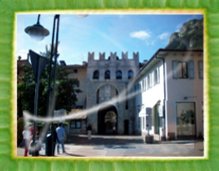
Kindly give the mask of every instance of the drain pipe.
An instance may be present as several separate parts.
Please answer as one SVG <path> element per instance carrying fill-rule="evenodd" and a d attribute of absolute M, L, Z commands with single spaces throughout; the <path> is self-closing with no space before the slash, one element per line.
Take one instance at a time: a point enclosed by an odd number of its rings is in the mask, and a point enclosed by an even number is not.
<path fill-rule="evenodd" d="M 161 56 L 158 56 L 157 54 L 156 59 L 161 60 L 162 60 L 163 66 L 163 79 L 164 93 L 164 97 L 163 102 L 164 100 L 164 106 L 162 112 L 163 110 L 163 121 L 164 119 L 163 123 L 164 121 L 163 125 L 164 123 L 163 127 L 164 131 L 162 132 L 164 132 L 164 136 L 163 139 L 166 140 L 167 139 L 166 136 L 166 111 L 165 113 L 166 109 L 165 111 L 166 107 L 166 89 L 165 74 L 165 68 L 166 70 L 165 63 L 165 58 Z"/>

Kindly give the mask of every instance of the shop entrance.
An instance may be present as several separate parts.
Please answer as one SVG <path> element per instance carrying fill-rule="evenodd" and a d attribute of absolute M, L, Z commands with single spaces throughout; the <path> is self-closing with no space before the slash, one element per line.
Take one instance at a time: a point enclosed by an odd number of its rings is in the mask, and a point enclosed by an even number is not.
<path fill-rule="evenodd" d="M 181 102 L 183 103 L 177 103 L 177 134 L 178 138 L 183 137 L 181 138 L 191 137 L 195 137 L 196 133 L 196 128 L 195 115 L 196 117 L 195 110 L 195 103 L 193 102 L 185 102 L 187 103 Z"/>

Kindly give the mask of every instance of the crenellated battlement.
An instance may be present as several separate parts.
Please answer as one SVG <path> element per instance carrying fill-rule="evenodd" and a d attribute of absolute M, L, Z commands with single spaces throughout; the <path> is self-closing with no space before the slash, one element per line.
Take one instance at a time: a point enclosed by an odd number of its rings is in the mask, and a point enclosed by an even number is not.
<path fill-rule="evenodd" d="M 121 55 L 120 59 L 119 56 L 118 57 L 117 52 L 110 52 L 109 56 L 107 57 L 106 58 L 106 53 L 104 52 L 100 53 L 102 52 L 99 52 L 99 58 L 95 58 L 95 53 L 93 52 L 88 52 L 88 63 L 94 61 L 110 61 L 108 60 L 113 61 L 119 61 L 117 60 L 127 61 L 127 60 L 131 61 L 135 60 L 133 61 L 139 62 L 139 52 L 133 52 L 132 58 L 130 60 L 128 57 L 128 52 L 122 52 Z"/>
<path fill-rule="evenodd" d="M 94 52 L 88 52 L 88 61 L 90 61 L 94 60 L 94 54 L 95 56 Z"/>

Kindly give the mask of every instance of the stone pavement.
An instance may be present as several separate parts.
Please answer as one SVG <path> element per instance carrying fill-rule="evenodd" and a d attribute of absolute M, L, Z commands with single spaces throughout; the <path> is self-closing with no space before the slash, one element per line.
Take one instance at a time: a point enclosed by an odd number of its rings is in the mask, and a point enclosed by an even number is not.
<path fill-rule="evenodd" d="M 69 137 L 65 145 L 66 153 L 59 154 L 55 153 L 55 157 L 203 157 L 204 151 L 203 141 L 199 140 L 186 140 L 164 141 L 158 143 L 148 144 L 144 143 L 141 136 L 108 136 L 92 135 L 92 139 L 88 141 L 87 135 L 78 135 Z M 23 156 L 23 149 L 18 147 L 18 156 Z M 45 156 L 45 147 L 43 147 L 40 152 L 40 156 Z"/>

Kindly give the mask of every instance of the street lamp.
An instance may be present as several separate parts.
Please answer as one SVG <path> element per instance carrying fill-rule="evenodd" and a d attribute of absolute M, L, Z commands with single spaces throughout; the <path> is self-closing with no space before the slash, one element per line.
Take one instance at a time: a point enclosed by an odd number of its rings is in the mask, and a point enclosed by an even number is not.
<path fill-rule="evenodd" d="M 39 14 L 37 19 L 37 23 L 31 26 L 29 26 L 25 28 L 25 32 L 33 38 L 37 40 L 40 40 L 45 39 L 43 38 L 49 35 L 49 31 L 40 24 L 40 14 Z"/>
<path fill-rule="evenodd" d="M 58 43 L 59 31 L 59 27 L 60 15 L 56 14 L 54 17 L 53 24 L 52 38 L 51 47 L 50 59 L 49 66 L 49 73 L 48 92 L 48 101 L 47 116 L 52 116 L 54 115 L 55 99 L 55 83 L 56 73 L 56 69 L 58 54 Z M 51 127 L 51 135 L 50 142 L 47 143 L 46 151 L 46 155 L 50 156 L 54 156 L 55 146 L 56 143 L 55 128 L 52 122 Z"/>
<path fill-rule="evenodd" d="M 55 103 L 54 98 L 55 100 L 55 87 L 56 67 L 58 55 L 58 45 L 59 29 L 59 25 L 60 15 L 55 14 L 53 22 L 52 39 L 51 46 L 51 50 L 49 58 L 49 67 L 48 74 L 49 72 L 48 85 L 48 97 L 47 112 L 47 116 L 53 116 Z M 49 31 L 42 26 L 41 26 L 39 21 L 40 19 L 40 15 L 38 15 L 37 23 L 35 25 L 27 27 L 24 31 L 32 37 L 38 40 L 42 40 L 44 37 L 49 35 Z M 54 127 L 52 123 L 51 128 L 51 137 L 47 147 L 46 148 L 46 155 L 50 156 L 54 156 L 55 144 L 56 142 L 54 132 Z M 38 88 L 39 80 L 40 79 L 36 78 L 36 83 L 38 82 L 38 84 L 36 84 L 35 92 L 35 101 L 38 101 Z M 32 53 L 32 58 L 37 57 L 41 59 L 37 53 L 37 55 L 32 52 L 34 51 L 30 51 L 30 56 Z M 34 109 L 36 109 L 36 114 L 37 116 L 37 112 L 38 102 L 34 102 Z M 33 141 L 35 142 L 35 134 L 33 137 Z M 40 72 L 39 69 L 36 73 Z M 34 68 L 38 68 L 40 66 L 38 66 Z M 33 61 L 32 66 L 34 63 Z M 40 75 L 41 74 L 37 75 L 40 76 Z"/>

